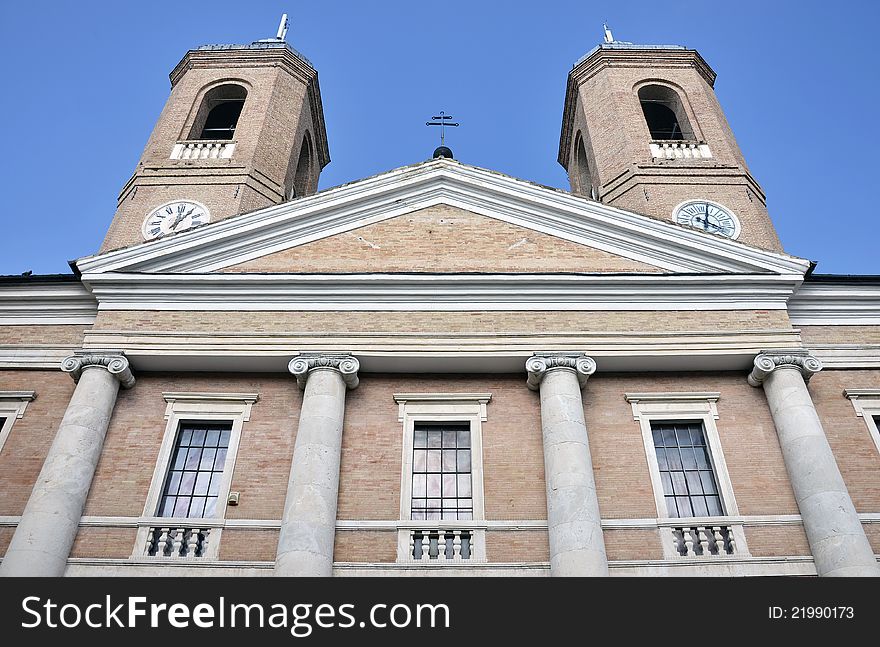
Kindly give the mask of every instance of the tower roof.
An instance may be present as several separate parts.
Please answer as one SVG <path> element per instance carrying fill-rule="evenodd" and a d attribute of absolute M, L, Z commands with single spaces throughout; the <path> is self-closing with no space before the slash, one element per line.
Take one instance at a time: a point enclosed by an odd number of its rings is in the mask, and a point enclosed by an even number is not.
<path fill-rule="evenodd" d="M 610 43 L 601 43 L 585 54 L 572 66 L 576 67 L 582 62 L 600 50 L 687 50 L 688 48 L 680 45 L 658 44 L 638 44 L 622 41 L 614 41 Z"/>
<path fill-rule="evenodd" d="M 297 50 L 289 45 L 286 41 L 275 39 L 266 39 L 264 40 L 255 41 L 250 44 L 208 44 L 200 46 L 195 50 L 200 51 L 233 50 L 275 50 L 279 49 L 288 51 L 315 70 L 310 60 Z"/>

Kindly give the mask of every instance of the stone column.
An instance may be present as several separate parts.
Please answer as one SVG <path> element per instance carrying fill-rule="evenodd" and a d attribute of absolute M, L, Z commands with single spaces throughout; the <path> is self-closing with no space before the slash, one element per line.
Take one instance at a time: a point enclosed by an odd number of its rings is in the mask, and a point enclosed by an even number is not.
<path fill-rule="evenodd" d="M 541 410 L 548 516 L 551 576 L 608 576 L 608 567 L 584 414 L 581 390 L 597 366 L 592 359 L 580 354 L 537 354 L 526 361 L 527 387 L 540 391 Z"/>
<path fill-rule="evenodd" d="M 801 515 L 819 576 L 880 576 L 880 570 L 837 465 L 806 385 L 810 377 L 822 369 L 821 362 L 804 350 L 764 351 L 755 358 L 753 370 L 748 377 L 749 384 L 756 387 L 763 386 L 775 425 L 787 470 Z"/>
<path fill-rule="evenodd" d="M 350 355 L 301 355 L 290 362 L 289 369 L 304 392 L 274 570 L 275 576 L 332 576 L 341 447 L 346 388 L 357 388 L 359 363 Z"/>
<path fill-rule="evenodd" d="M 77 384 L 0 568 L 0 576 L 62 576 L 66 569 L 67 561 L 79 524 L 120 386 L 131 388 L 135 382 L 126 359 L 120 351 L 100 352 L 84 351 L 63 359 L 61 370 L 69 373 Z"/>

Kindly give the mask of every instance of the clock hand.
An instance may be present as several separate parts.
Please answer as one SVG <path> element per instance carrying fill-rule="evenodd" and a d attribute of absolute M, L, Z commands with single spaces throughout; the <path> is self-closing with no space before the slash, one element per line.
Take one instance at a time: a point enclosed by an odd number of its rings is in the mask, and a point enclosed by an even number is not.
<path fill-rule="evenodd" d="M 180 211 L 173 222 L 169 227 L 169 231 L 175 231 L 178 225 L 190 215 L 194 211 L 196 207 L 194 205 L 188 212 L 184 213 Z"/>

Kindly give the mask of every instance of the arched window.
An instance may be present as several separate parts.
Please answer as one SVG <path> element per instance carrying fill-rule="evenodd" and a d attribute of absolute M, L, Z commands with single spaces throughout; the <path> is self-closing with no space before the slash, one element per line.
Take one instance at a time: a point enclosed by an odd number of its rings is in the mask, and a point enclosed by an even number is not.
<path fill-rule="evenodd" d="M 247 94 L 245 88 L 239 85 L 231 84 L 226 84 L 214 88 L 206 93 L 194 124 L 192 139 L 207 140 L 229 140 L 233 139 L 237 125 Z"/>
<path fill-rule="evenodd" d="M 641 105 L 652 139 L 657 140 L 693 140 L 695 137 L 679 94 L 674 90 L 668 87 L 659 85 L 646 85 L 639 89 L 638 94 Z"/>
<path fill-rule="evenodd" d="M 308 131 L 303 138 L 291 188 L 290 194 L 290 198 L 300 197 L 314 193 L 317 187 L 313 186 L 312 157 L 313 159 L 311 137 Z"/>
<path fill-rule="evenodd" d="M 575 149 L 576 153 L 575 164 L 575 172 L 574 176 L 576 183 L 575 192 L 587 197 L 595 199 L 596 195 L 592 185 L 589 163 L 584 143 L 580 131 L 576 134 L 575 143 Z"/>

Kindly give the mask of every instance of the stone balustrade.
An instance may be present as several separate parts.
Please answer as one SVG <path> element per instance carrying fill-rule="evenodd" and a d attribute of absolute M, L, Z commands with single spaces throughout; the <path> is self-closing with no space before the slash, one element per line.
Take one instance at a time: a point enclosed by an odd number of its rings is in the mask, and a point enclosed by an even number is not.
<path fill-rule="evenodd" d="M 170 158 L 176 160 L 203 159 L 227 159 L 231 157 L 236 146 L 236 142 L 228 140 L 195 140 L 193 141 L 179 141 L 173 147 Z"/>
<path fill-rule="evenodd" d="M 213 528 L 190 525 L 170 524 L 166 526 L 147 527 L 146 539 L 143 545 L 143 557 L 161 559 L 183 559 L 206 558 L 210 555 L 209 547 L 211 539 L 215 538 L 212 534 Z"/>
<path fill-rule="evenodd" d="M 676 140 L 671 140 L 667 141 L 654 141 L 649 144 L 650 148 L 652 159 L 702 159 L 713 158 L 708 144 L 696 141 Z"/>
<path fill-rule="evenodd" d="M 466 522 L 456 521 L 424 522 L 414 522 L 402 521 L 398 527 L 398 540 L 397 563 L 418 563 L 434 565 L 445 564 L 468 564 L 486 561 L 485 546 L 485 528 Z"/>
<path fill-rule="evenodd" d="M 704 525 L 692 524 L 673 526 L 664 528 L 666 535 L 665 541 L 672 546 L 672 555 L 683 558 L 725 556 L 739 554 L 732 526 L 726 525 Z"/>
<path fill-rule="evenodd" d="M 420 529 L 410 531 L 410 543 L 409 556 L 415 561 L 444 560 L 453 561 L 471 560 L 472 533 L 468 530 L 450 530 Z"/>

